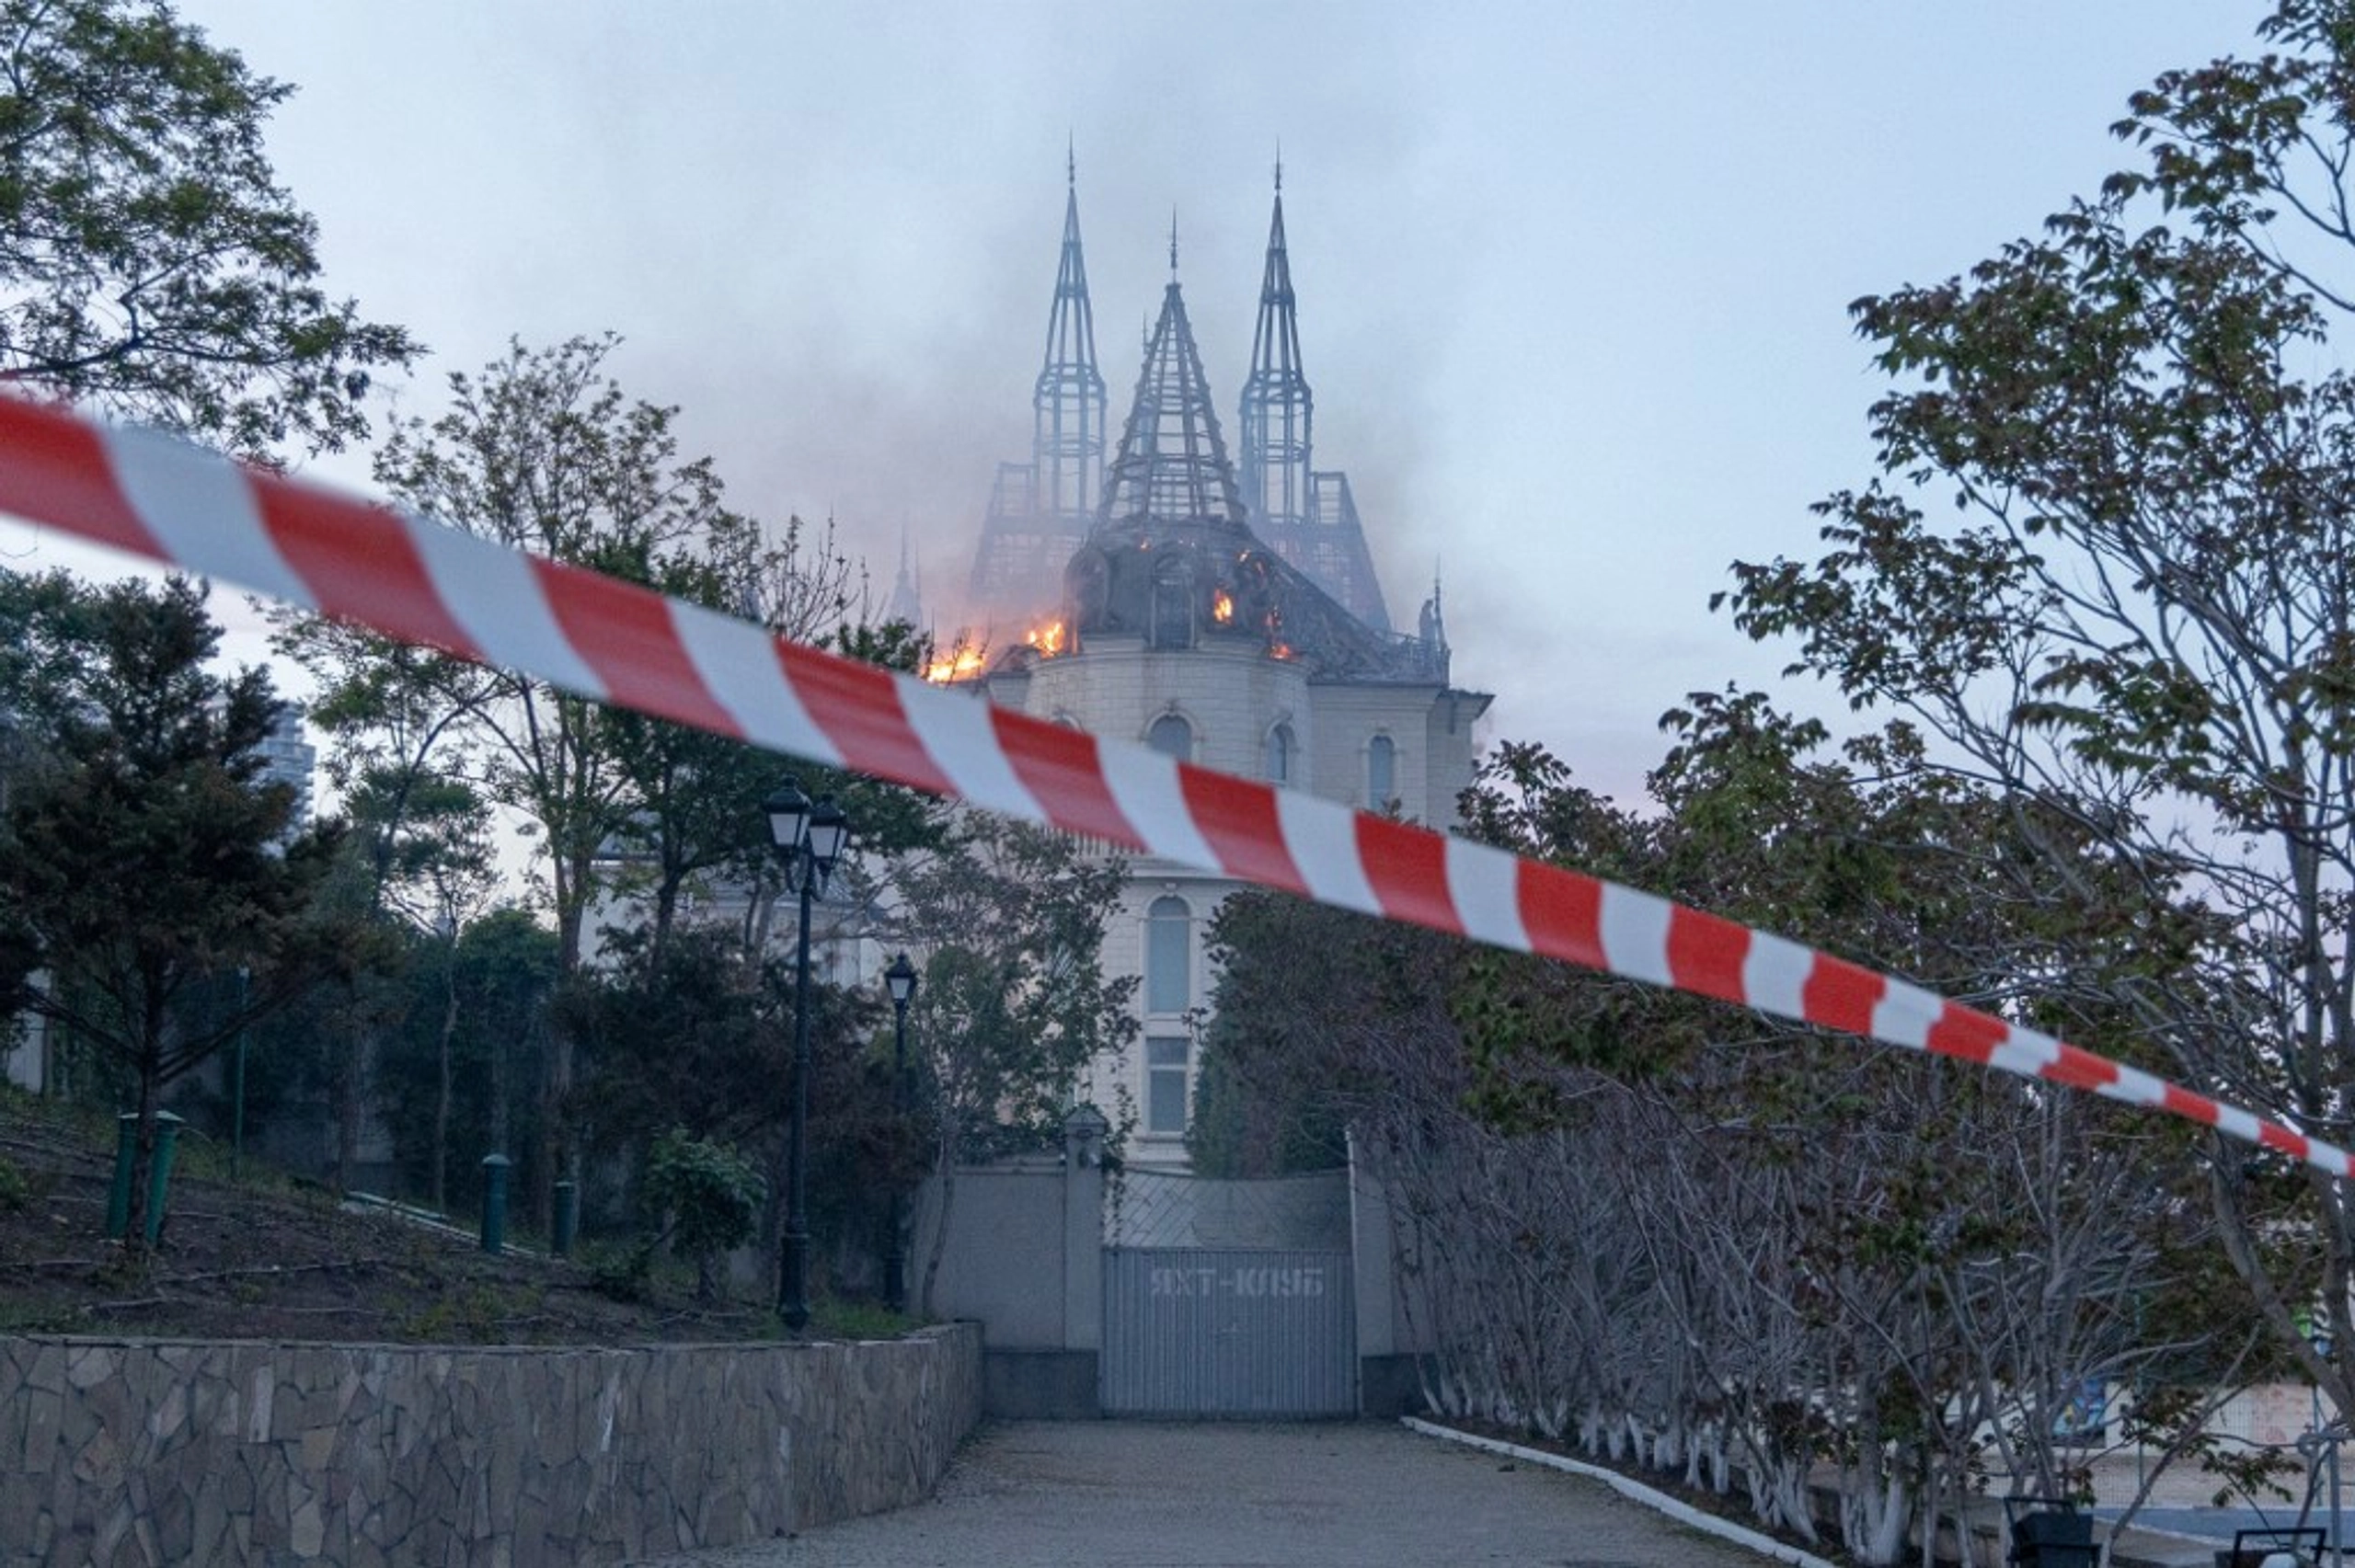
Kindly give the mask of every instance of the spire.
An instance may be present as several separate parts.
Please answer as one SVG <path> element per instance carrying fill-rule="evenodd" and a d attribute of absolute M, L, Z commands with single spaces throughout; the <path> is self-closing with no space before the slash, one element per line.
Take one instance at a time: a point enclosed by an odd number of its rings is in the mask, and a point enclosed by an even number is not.
<path fill-rule="evenodd" d="M 1269 239 L 1250 372 L 1240 396 L 1241 491 L 1254 531 L 1372 629 L 1387 634 L 1391 625 L 1344 472 L 1315 472 L 1312 463 L 1313 395 L 1302 367 L 1294 290 L 1291 274 L 1281 198 L 1282 163 L 1279 148 Z"/>
<path fill-rule="evenodd" d="M 903 623 L 920 629 L 926 624 L 921 601 L 920 580 L 913 565 L 909 525 L 903 518 L 897 578 L 885 605 L 885 620 Z"/>
<path fill-rule="evenodd" d="M 1108 419 L 1106 386 L 1097 363 L 1092 315 L 1076 204 L 1075 151 L 1067 144 L 1065 220 L 1042 367 L 1034 385 L 1034 431 L 1029 463 L 1000 463 L 970 587 L 976 607 L 1025 611 L 1051 597 L 1065 561 L 1085 537 L 1101 501 Z"/>
<path fill-rule="evenodd" d="M 1254 523 L 1263 531 L 1305 522 L 1309 512 L 1313 398 L 1301 364 L 1295 296 L 1290 273 L 1281 205 L 1281 156 L 1275 172 L 1276 188 L 1250 370 L 1241 395 L 1241 488 Z"/>
<path fill-rule="evenodd" d="M 1039 476 L 1040 509 L 1052 516 L 1086 518 L 1093 513 L 1100 498 L 1107 406 L 1106 386 L 1097 364 L 1092 316 L 1076 205 L 1075 158 L 1067 153 L 1067 203 L 1062 250 L 1043 367 L 1034 388 L 1034 462 Z"/>
<path fill-rule="evenodd" d="M 1200 528 L 1243 530 L 1243 510 L 1178 281 L 1173 278 L 1166 290 L 1162 310 L 1148 342 L 1133 403 L 1110 474 L 1101 528 L 1134 529 L 1152 540 Z"/>

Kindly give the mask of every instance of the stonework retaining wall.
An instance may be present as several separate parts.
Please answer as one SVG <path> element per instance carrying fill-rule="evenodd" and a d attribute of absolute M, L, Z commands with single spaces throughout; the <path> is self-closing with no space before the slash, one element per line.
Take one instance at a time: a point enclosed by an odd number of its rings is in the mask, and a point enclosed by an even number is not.
<path fill-rule="evenodd" d="M 924 1499 L 982 1414 L 981 1331 L 960 1323 L 899 1342 L 567 1350 L 112 1341 L 0 1336 L 0 1567 L 185 1563 L 390 1565 L 593 1563 L 746 1541 Z"/>

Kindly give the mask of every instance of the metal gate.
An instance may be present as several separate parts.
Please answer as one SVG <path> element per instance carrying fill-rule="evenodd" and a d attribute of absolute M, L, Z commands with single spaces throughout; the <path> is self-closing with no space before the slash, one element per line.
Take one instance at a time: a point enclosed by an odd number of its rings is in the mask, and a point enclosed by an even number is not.
<path fill-rule="evenodd" d="M 1107 1414 L 1292 1418 L 1353 1416 L 1359 1405 L 1347 1173 L 1254 1182 L 1209 1181 L 1166 1173 L 1129 1173 L 1107 1212 L 1102 1407 Z"/>

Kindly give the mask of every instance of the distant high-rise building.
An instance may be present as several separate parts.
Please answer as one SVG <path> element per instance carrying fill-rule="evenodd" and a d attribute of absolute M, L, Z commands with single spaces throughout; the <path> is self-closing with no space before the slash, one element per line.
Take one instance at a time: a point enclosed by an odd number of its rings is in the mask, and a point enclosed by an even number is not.
<path fill-rule="evenodd" d="M 307 740 L 299 706 L 282 702 L 277 708 L 269 735 L 257 750 L 262 761 L 261 777 L 264 783 L 283 784 L 293 792 L 293 807 L 285 833 L 290 839 L 310 827 L 314 806 L 314 784 L 317 750 Z"/>

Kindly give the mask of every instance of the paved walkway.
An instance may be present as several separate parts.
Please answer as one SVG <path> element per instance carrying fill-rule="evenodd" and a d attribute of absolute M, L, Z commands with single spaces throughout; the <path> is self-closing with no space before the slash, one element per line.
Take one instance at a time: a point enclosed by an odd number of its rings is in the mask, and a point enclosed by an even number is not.
<path fill-rule="evenodd" d="M 821 1528 L 787 1539 L 661 1560 L 670 1568 L 879 1568 L 883 1565 L 1086 1565 L 1090 1568 L 1358 1568 L 1386 1564 L 1488 1564 L 1523 1568 L 1766 1568 L 1769 1560 L 1681 1527 L 1617 1496 L 1602 1484 L 1423 1437 L 1393 1425 L 1166 1425 L 1086 1423 L 993 1425 L 965 1448 L 933 1502 L 895 1513 Z"/>

